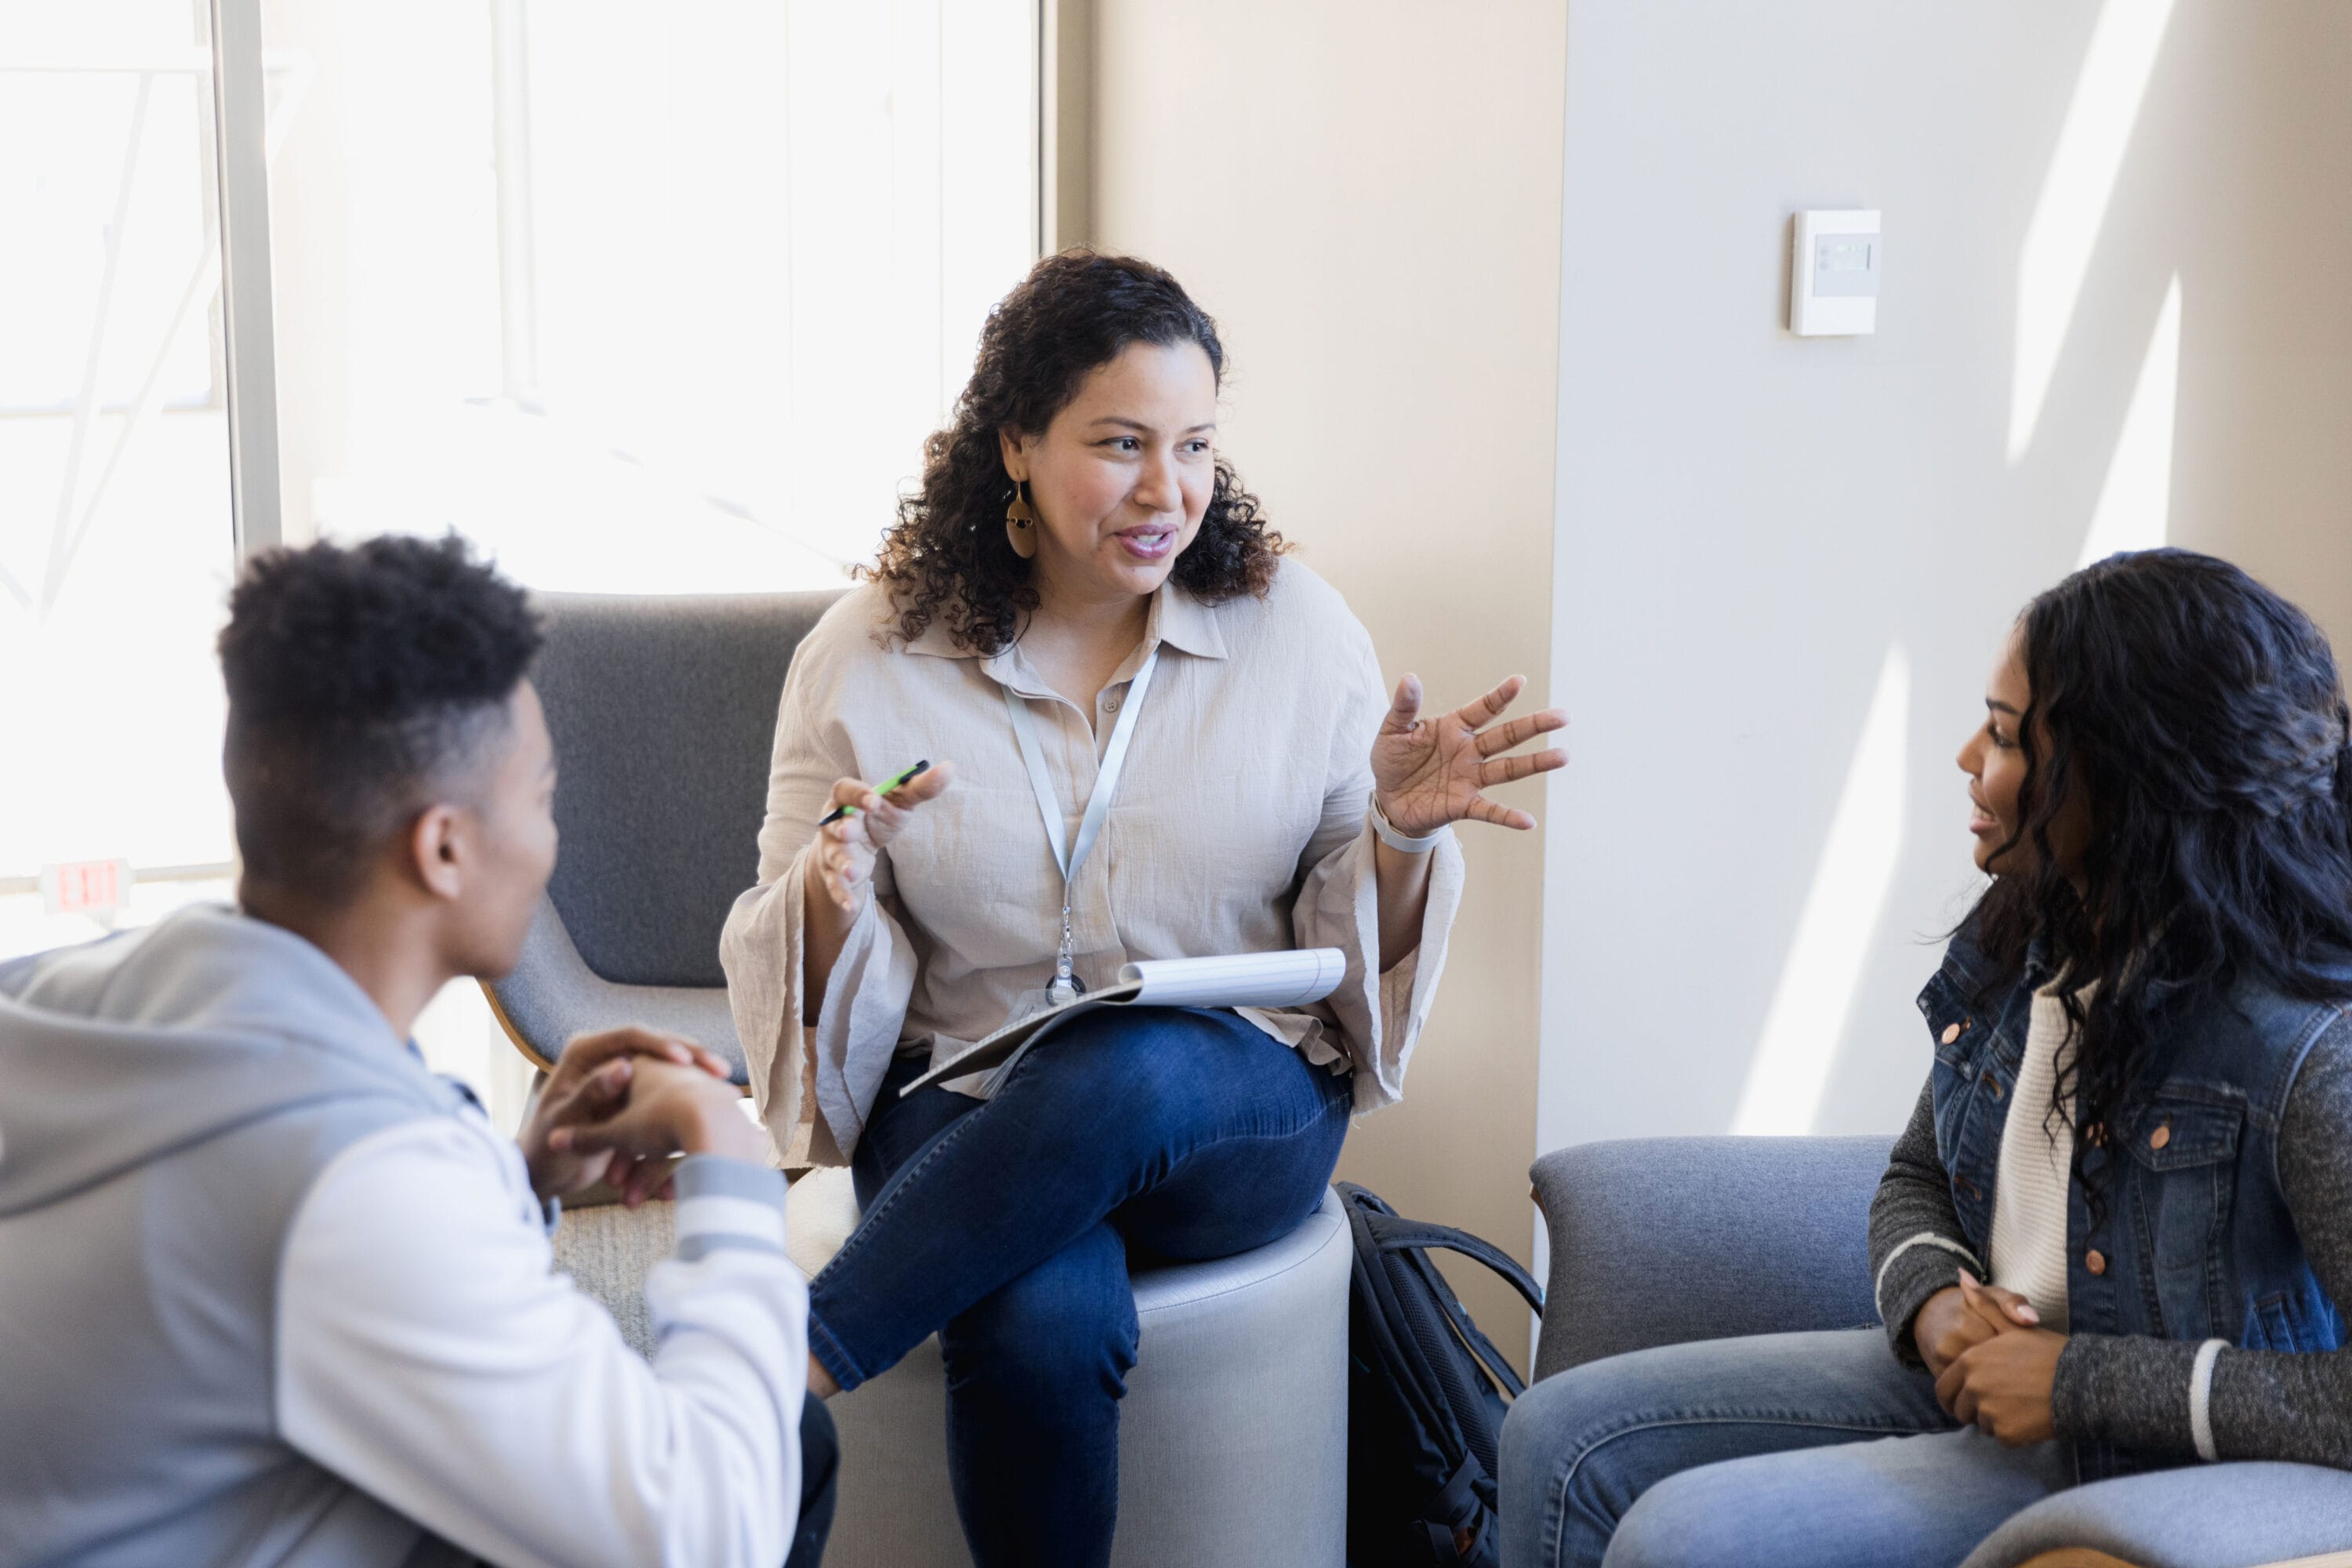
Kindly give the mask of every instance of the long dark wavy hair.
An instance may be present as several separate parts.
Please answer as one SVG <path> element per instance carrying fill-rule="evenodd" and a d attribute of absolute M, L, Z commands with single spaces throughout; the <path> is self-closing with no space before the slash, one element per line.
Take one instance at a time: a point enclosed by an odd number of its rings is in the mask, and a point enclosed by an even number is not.
<path fill-rule="evenodd" d="M 1139 259 L 1076 249 L 1042 259 L 987 318 L 972 374 L 946 426 L 926 439 L 920 489 L 902 500 L 874 565 L 856 568 L 856 576 L 881 584 L 891 595 L 897 636 L 910 640 L 939 618 L 960 647 L 987 655 L 1009 645 L 1038 602 L 1029 563 L 1013 552 L 1005 533 L 1005 511 L 1015 495 L 999 446 L 999 432 L 1039 436 L 1076 395 L 1087 375 L 1133 344 L 1198 344 L 1222 385 L 1225 357 L 1213 322 L 1167 271 Z M 1286 543 L 1268 525 L 1232 467 L 1220 457 L 1203 523 L 1172 567 L 1173 582 L 1205 603 L 1266 593 Z"/>
<path fill-rule="evenodd" d="M 2032 868 L 1997 876 L 1969 919 L 2005 984 L 2020 979 L 2036 938 L 2044 938 L 2075 1045 L 2059 1077 L 2056 1114 L 2076 1131 L 2074 1175 L 2083 1182 L 2084 1147 L 2106 1143 L 2108 1128 L 2127 1128 L 2163 1068 L 2163 1014 L 2251 978 L 2313 1001 L 2352 994 L 2345 965 L 2352 951 L 2352 719 L 2327 641 L 2307 615 L 2231 563 L 2184 550 L 2165 549 L 2117 555 L 2077 572 L 2032 601 L 2019 622 L 2031 703 L 2017 727 L 2026 763 L 2018 828 L 1995 858 L 2030 840 Z M 2058 868 L 2051 826 L 2077 791 L 2089 809 L 2090 834 L 2073 879 Z M 2084 1184 L 2095 1216 L 2105 1212 L 2102 1182 Z M 2095 981 L 2087 1007 L 2076 993 Z"/>

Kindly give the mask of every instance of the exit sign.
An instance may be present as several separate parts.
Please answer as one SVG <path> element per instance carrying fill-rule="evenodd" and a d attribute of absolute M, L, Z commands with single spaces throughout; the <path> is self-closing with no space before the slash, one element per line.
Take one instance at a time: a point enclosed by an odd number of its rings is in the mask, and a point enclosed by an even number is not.
<path fill-rule="evenodd" d="M 128 903 L 134 878 L 129 859 L 117 858 L 44 865 L 40 869 L 39 881 L 45 911 L 50 915 L 68 914 L 99 915 L 115 912 Z"/>

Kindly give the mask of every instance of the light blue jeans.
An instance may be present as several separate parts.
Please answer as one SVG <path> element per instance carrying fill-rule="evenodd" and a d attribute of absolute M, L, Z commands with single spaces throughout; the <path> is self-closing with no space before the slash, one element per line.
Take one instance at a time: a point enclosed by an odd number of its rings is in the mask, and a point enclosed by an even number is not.
<path fill-rule="evenodd" d="M 1897 1363 L 1880 1328 L 1710 1341 L 1661 1347 L 1587 1363 L 1538 1384 L 1517 1401 L 1502 1431 L 1499 1479 L 1503 1568 L 1635 1568 L 1654 1564 L 1707 1564 L 1714 1568 L 1951 1568 L 2014 1512 L 2074 1483 L 2073 1445 L 2061 1441 L 2012 1449 L 1944 1413 L 1925 1373 Z"/>

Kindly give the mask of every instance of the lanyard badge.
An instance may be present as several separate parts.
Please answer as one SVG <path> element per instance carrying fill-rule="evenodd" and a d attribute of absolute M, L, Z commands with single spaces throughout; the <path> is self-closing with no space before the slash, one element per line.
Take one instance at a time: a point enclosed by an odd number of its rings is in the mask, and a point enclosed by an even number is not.
<path fill-rule="evenodd" d="M 1076 876 L 1093 847 L 1107 817 L 1123 770 L 1137 716 L 1156 668 L 1160 649 L 1155 646 L 1131 681 L 1129 695 L 1114 728 L 1074 842 L 1066 842 L 1064 818 L 1025 700 L 1007 686 L 1002 690 L 1064 886 L 1060 940 L 1054 979 L 1047 989 L 1048 1001 L 1057 1006 L 1074 1000 L 1084 989 L 1074 974 L 1075 941 L 1070 910 Z"/>

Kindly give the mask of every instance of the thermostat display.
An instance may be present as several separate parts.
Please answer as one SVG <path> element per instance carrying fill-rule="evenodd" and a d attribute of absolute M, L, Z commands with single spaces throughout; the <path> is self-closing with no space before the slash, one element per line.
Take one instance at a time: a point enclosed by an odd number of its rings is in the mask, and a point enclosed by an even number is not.
<path fill-rule="evenodd" d="M 1794 222 L 1790 328 L 1797 336 L 1856 335 L 1874 332 L 1880 284 L 1883 244 L 1878 210 L 1800 212 Z"/>

